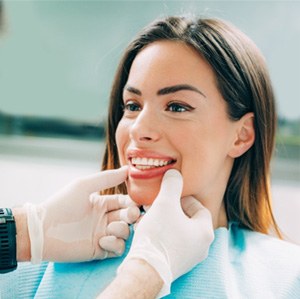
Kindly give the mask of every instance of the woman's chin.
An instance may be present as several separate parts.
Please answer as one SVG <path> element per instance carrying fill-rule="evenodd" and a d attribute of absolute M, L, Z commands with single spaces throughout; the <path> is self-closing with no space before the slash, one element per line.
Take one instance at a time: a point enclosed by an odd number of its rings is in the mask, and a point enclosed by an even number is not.
<path fill-rule="evenodd" d="M 159 192 L 160 186 L 160 182 L 146 182 L 148 183 L 143 182 L 139 182 L 137 183 L 133 181 L 129 180 L 127 182 L 127 192 L 131 199 L 139 205 L 152 205 Z"/>
<path fill-rule="evenodd" d="M 152 205 L 152 204 L 156 198 L 159 192 L 159 186 L 152 186 L 152 188 L 149 188 L 149 186 L 139 186 L 132 184 L 128 184 L 127 189 L 128 193 L 131 199 L 139 205 Z"/>
<path fill-rule="evenodd" d="M 139 194 L 128 192 L 129 195 L 132 200 L 139 205 L 152 205 L 156 197 L 156 196 L 145 195 Z"/>

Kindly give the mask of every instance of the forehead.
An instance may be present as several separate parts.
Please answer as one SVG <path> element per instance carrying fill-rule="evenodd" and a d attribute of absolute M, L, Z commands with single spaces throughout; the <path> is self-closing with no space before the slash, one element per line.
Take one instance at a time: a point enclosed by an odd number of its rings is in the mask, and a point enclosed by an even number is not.
<path fill-rule="evenodd" d="M 179 41 L 157 41 L 148 45 L 138 53 L 133 62 L 129 73 L 128 82 L 131 84 L 140 84 L 159 81 L 163 85 L 189 83 L 196 84 L 205 82 L 214 83 L 215 81 L 215 76 L 211 67 L 198 51 L 191 46 Z"/>

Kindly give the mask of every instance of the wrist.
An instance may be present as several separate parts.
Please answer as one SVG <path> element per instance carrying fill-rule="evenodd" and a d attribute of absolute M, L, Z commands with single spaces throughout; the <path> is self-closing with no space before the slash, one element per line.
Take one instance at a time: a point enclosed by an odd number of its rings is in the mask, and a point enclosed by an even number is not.
<path fill-rule="evenodd" d="M 134 259 L 136 258 L 128 260 L 119 267 L 117 276 L 113 282 L 105 289 L 97 299 L 116 299 L 120 298 L 129 299 L 133 298 L 137 299 L 148 298 L 157 298 L 158 295 L 163 285 L 163 282 L 160 276 L 152 266 L 142 259 Z"/>
<path fill-rule="evenodd" d="M 165 296 L 170 293 L 171 283 L 174 281 L 171 266 L 169 263 L 169 259 L 163 249 L 160 250 L 158 246 L 153 243 L 149 238 L 145 237 L 142 238 L 140 237 L 137 243 L 134 239 L 133 243 L 127 256 L 124 260 L 119 269 L 121 270 L 127 263 L 132 263 L 133 260 L 142 260 L 150 267 L 154 270 L 163 282 L 162 288 L 159 294 L 161 296 Z"/>
<path fill-rule="evenodd" d="M 160 276 L 159 274 L 148 262 L 143 259 L 137 258 L 132 258 L 125 262 L 123 266 L 118 269 L 118 273 L 125 273 L 138 283 L 146 282 L 144 278 L 148 276 L 149 280 L 160 290 L 163 285 L 163 281 Z M 147 278 L 147 282 L 148 284 L 148 280 Z"/>
<path fill-rule="evenodd" d="M 14 218 L 15 218 L 16 228 L 17 236 L 16 234 L 17 252 L 17 261 L 30 261 L 31 257 L 30 242 L 28 230 L 27 220 L 26 209 L 23 207 L 16 207 L 12 209 L 12 210 Z"/>

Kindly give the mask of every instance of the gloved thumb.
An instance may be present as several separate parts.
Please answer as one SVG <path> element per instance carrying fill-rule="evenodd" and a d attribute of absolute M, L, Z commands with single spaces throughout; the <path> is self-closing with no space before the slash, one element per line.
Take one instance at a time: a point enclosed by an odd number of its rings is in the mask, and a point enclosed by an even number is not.
<path fill-rule="evenodd" d="M 153 204 L 153 206 L 158 205 L 170 205 L 172 202 L 172 206 L 177 205 L 181 206 L 180 205 L 180 201 L 183 185 L 183 180 L 181 175 L 180 172 L 174 169 L 171 169 L 166 172 L 162 180 L 160 191 L 158 195 Z"/>

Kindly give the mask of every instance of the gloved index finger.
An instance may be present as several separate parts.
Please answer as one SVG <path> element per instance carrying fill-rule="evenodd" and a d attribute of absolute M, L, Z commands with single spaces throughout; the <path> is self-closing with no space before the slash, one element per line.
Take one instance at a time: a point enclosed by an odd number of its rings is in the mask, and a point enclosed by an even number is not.
<path fill-rule="evenodd" d="M 128 175 L 128 166 L 124 166 L 118 169 L 117 169 L 102 171 L 98 173 L 91 175 L 88 176 L 83 179 L 83 182 L 85 185 L 86 190 L 90 193 L 96 192 L 105 189 L 113 187 L 118 185 L 125 181 Z"/>
<path fill-rule="evenodd" d="M 137 204 L 128 196 L 130 195 L 120 194 L 114 194 L 110 195 L 102 195 L 104 198 L 106 202 L 108 211 L 116 210 L 129 207 L 137 206 Z"/>
<path fill-rule="evenodd" d="M 188 196 L 181 198 L 182 206 L 182 208 L 184 212 L 189 218 L 193 218 L 194 215 L 200 210 L 205 208 L 201 203 L 201 202 L 194 197 L 192 196 Z"/>

